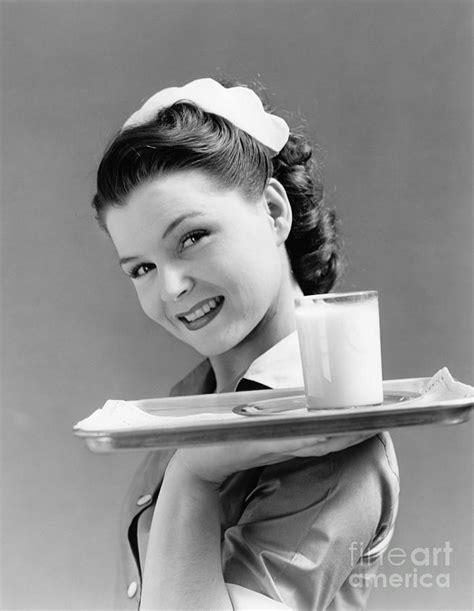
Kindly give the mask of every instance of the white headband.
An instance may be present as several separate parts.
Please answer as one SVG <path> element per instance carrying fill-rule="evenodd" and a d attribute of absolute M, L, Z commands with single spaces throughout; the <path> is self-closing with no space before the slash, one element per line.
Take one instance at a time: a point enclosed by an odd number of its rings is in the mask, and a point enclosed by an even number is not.
<path fill-rule="evenodd" d="M 287 142 L 289 135 L 289 128 L 287 124 L 282 118 L 266 112 L 261 101 L 255 92 L 248 88 L 239 86 L 230 88 L 226 88 L 211 78 L 203 78 L 191 82 L 181 87 L 172 87 L 161 90 L 147 100 L 138 111 L 132 114 L 124 124 L 122 129 L 138 126 L 151 121 L 161 109 L 166 108 L 180 101 L 189 101 L 194 103 L 203 110 L 223 117 L 268 148 L 273 156 L 277 155 Z"/>

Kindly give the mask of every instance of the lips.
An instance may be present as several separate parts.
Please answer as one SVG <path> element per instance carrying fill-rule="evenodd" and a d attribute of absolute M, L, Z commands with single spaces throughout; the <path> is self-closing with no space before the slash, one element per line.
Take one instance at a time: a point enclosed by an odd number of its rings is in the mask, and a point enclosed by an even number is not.
<path fill-rule="evenodd" d="M 224 296 L 218 296 L 200 302 L 191 309 L 186 312 L 177 315 L 178 319 L 190 330 L 194 330 L 199 329 L 208 324 L 214 318 L 215 318 L 222 308 L 224 301 Z"/>

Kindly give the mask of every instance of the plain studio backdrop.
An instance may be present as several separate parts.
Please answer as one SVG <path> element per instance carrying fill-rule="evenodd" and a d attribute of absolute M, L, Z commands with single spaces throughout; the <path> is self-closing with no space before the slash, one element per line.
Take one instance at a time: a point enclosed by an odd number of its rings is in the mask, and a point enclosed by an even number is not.
<path fill-rule="evenodd" d="M 170 387 L 199 360 L 199 356 L 176 342 L 141 313 L 132 284 L 121 274 L 110 242 L 96 226 L 91 205 L 97 164 L 108 139 L 143 100 L 160 88 L 208 75 L 229 75 L 248 83 L 257 79 L 267 86 L 271 100 L 294 127 L 304 122 L 324 153 L 327 192 L 341 216 L 349 266 L 338 287 L 342 290 L 378 289 L 380 302 L 384 379 L 429 376 L 446 364 L 459 380 L 473 384 L 472 245 L 472 3 L 455 1 L 352 1 L 90 2 L 1 2 L 2 275 L 2 609 L 111 609 L 119 506 L 142 453 L 94 455 L 72 433 L 72 426 L 111 398 L 141 398 L 166 395 Z M 399 458 L 402 486 L 399 518 L 391 548 L 401 548 L 395 563 L 384 562 L 383 575 L 401 575 L 373 589 L 369 610 L 470 609 L 472 562 L 472 424 L 448 427 L 431 426 L 394 431 L 393 436 Z M 453 552 L 436 556 L 433 550 L 447 545 Z"/>

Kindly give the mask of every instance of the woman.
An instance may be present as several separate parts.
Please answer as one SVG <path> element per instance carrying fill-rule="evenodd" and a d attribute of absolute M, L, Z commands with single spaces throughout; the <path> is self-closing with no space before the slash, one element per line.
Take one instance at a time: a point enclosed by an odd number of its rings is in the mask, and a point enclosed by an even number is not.
<path fill-rule="evenodd" d="M 322 184 L 314 172 L 311 149 L 302 137 L 291 133 L 283 120 L 265 111 L 256 93 L 244 87 L 225 87 L 211 79 L 200 79 L 180 88 L 168 88 L 157 93 L 133 114 L 108 148 L 98 169 L 97 192 L 93 201 L 99 223 L 110 234 L 124 272 L 134 283 L 143 312 L 179 339 L 194 348 L 207 359 L 171 391 L 174 395 L 302 386 L 302 380 L 294 316 L 294 298 L 305 294 L 329 292 L 334 285 L 340 264 L 335 215 L 324 208 Z M 136 578 L 123 585 L 131 608 L 152 609 L 362 609 L 370 590 L 370 580 L 391 537 L 398 504 L 398 472 L 390 437 L 386 433 L 374 436 L 355 435 L 324 440 L 316 438 L 261 441 L 151 453 L 140 469 L 128 499 L 126 530 L 134 559 Z"/>

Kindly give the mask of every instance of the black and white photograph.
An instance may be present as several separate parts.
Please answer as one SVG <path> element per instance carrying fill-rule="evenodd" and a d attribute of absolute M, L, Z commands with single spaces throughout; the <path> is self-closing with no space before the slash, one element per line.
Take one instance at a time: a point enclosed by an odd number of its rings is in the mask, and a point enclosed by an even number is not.
<path fill-rule="evenodd" d="M 1 372 L 1 539 L 0 609 L 8 611 L 466 611 L 473 610 L 473 420 L 474 394 L 473 1 L 465 0 L 0 0 Z"/>

